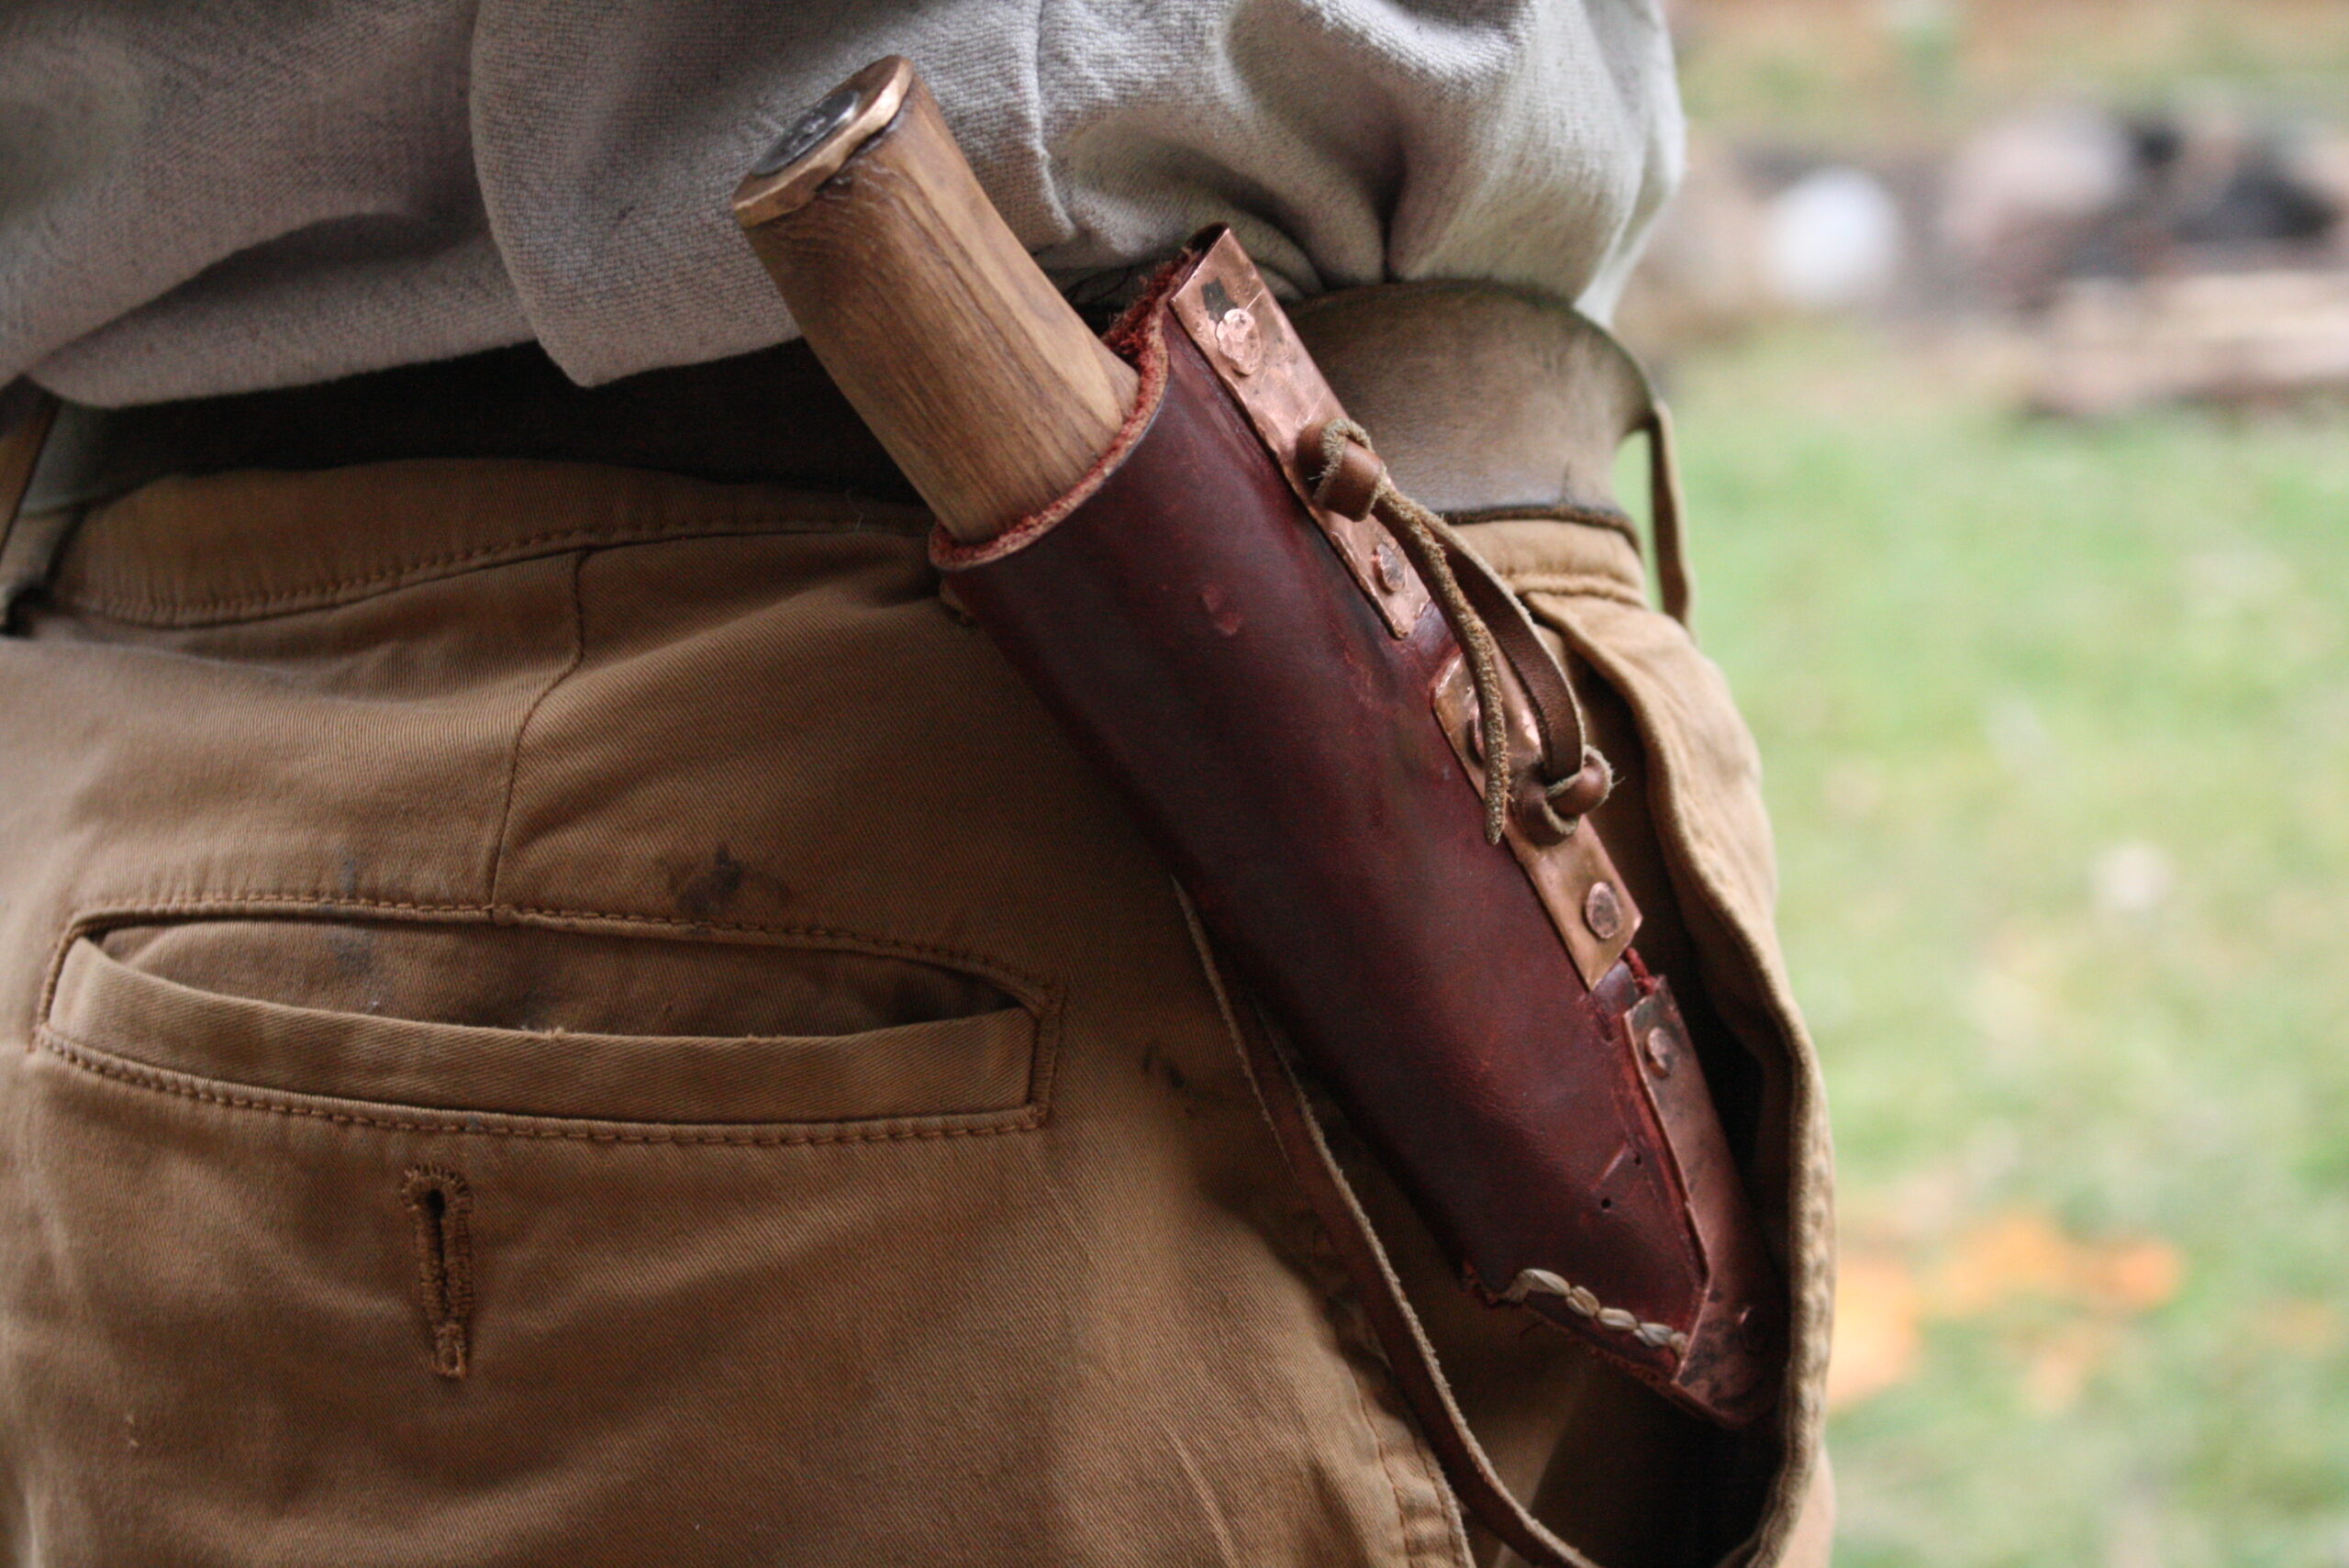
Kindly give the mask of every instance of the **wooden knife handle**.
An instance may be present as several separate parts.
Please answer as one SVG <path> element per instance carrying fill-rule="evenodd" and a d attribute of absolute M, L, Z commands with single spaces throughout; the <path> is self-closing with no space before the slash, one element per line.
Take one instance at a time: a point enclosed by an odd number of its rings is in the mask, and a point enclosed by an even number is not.
<path fill-rule="evenodd" d="M 923 83 L 905 58 L 891 56 L 869 65 L 807 111 L 759 162 L 736 193 L 733 209 L 817 356 L 954 539 L 983 541 L 1074 488 L 1113 441 L 1138 395 L 1135 373 L 1098 340 L 1026 251 L 983 192 Z"/>

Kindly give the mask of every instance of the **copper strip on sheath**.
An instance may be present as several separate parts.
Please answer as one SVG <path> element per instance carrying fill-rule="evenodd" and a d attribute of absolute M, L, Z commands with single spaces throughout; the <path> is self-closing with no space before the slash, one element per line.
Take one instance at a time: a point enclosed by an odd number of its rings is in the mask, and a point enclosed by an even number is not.
<path fill-rule="evenodd" d="M 1427 590 L 1375 519 L 1350 517 L 1317 506 L 1298 457 L 1299 439 L 1308 429 L 1344 414 L 1337 399 L 1305 350 L 1287 318 L 1235 239 L 1225 231 L 1213 243 L 1169 303 L 1176 318 L 1246 416 L 1298 497 L 1397 639 L 1408 637 L 1431 602 Z"/>
<path fill-rule="evenodd" d="M 1631 945 L 1642 917 L 1591 821 L 1582 820 L 1567 837 L 1545 847 L 1528 837 L 1513 810 L 1508 817 L 1505 835 L 1586 984 L 1594 988 Z M 1484 769 L 1477 755 L 1478 706 L 1473 679 L 1461 653 L 1452 653 L 1430 693 L 1435 717 L 1474 787 L 1483 794 Z M 1529 705 L 1512 670 L 1502 664 L 1502 679 L 1517 755 L 1539 756 L 1539 740 Z"/>

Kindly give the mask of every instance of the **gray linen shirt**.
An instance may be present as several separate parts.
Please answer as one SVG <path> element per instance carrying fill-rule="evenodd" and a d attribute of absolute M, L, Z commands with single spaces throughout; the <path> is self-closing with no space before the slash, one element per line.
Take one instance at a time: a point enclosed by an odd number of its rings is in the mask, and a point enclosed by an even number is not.
<path fill-rule="evenodd" d="M 1654 0 L 0 0 L 0 383 L 23 373 L 76 401 L 109 406 L 294 384 L 535 339 L 581 384 L 751 350 L 796 334 L 731 219 L 727 198 L 750 161 L 803 107 L 870 59 L 896 51 L 915 60 L 1011 228 L 1067 286 L 1102 288 L 1211 221 L 1227 221 L 1279 286 L 1298 293 L 1396 279 L 1463 275 L 1533 286 L 1605 314 L 1679 166 L 1682 129 L 1667 38 Z"/>

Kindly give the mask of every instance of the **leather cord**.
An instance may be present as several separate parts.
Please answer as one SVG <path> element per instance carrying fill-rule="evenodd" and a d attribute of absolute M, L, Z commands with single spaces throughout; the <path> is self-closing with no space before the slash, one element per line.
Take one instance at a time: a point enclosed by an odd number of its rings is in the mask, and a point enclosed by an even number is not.
<path fill-rule="evenodd" d="M 1318 472 L 1314 501 L 1355 517 L 1375 514 L 1427 580 L 1475 674 L 1484 752 L 1487 841 L 1499 843 L 1506 814 L 1520 786 L 1509 756 L 1505 703 L 1495 655 L 1505 658 L 1527 696 L 1541 748 L 1528 796 L 1513 801 L 1527 832 L 1553 842 L 1571 834 L 1579 819 L 1604 801 L 1614 784 L 1610 767 L 1588 740 L 1579 704 L 1565 675 L 1539 637 L 1522 604 L 1448 522 L 1399 491 L 1375 454 L 1366 430 L 1353 421 L 1336 417 L 1307 431 L 1299 451 Z M 1673 553 L 1677 556 L 1676 508 Z"/>
<path fill-rule="evenodd" d="M 1530 831 L 1553 841 L 1573 832 L 1573 824 L 1605 801 L 1614 783 L 1611 766 L 1596 748 L 1588 744 L 1580 705 L 1558 663 L 1542 642 L 1522 602 L 1454 530 L 1448 529 L 1445 546 L 1452 572 L 1524 688 L 1542 749 L 1530 797 L 1520 801 L 1520 817 Z"/>
<path fill-rule="evenodd" d="M 1592 1562 L 1535 1518 L 1508 1488 L 1468 1424 L 1438 1362 L 1435 1349 L 1405 1294 L 1399 1276 L 1320 1128 L 1295 1069 L 1259 1008 L 1233 994 L 1195 906 L 1178 884 L 1174 890 L 1202 968 L 1285 1161 L 1324 1227 L 1362 1301 L 1375 1336 L 1401 1392 L 1454 1495 L 1466 1510 L 1532 1568 L 1596 1568 Z"/>

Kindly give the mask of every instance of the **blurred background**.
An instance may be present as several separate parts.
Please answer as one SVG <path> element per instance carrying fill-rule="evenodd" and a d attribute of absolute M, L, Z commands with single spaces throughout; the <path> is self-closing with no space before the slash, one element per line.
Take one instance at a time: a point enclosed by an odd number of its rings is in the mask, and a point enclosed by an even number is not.
<path fill-rule="evenodd" d="M 1673 7 L 1692 124 L 1691 175 L 1619 318 L 1625 336 L 1658 366 L 1680 419 L 1704 646 L 1729 672 L 1768 759 L 1789 959 L 1827 1068 L 1841 1157 L 1842 1252 L 1831 1437 L 1842 1498 L 1841 1564 L 2349 1565 L 2349 2 L 2320 0 L 1686 0 Z"/>

